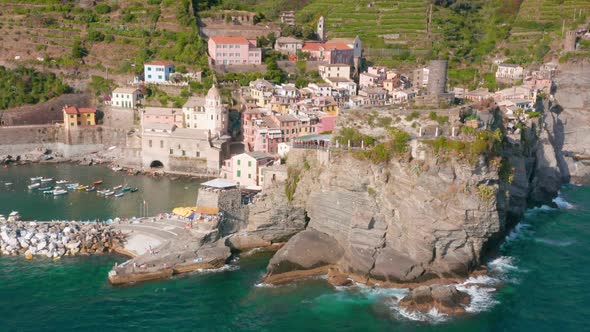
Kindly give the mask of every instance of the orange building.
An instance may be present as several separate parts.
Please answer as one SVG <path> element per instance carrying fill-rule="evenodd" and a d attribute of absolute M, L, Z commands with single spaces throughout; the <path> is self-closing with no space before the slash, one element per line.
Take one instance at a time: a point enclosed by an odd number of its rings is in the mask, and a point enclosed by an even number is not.
<path fill-rule="evenodd" d="M 96 125 L 96 108 L 79 108 L 75 106 L 67 106 L 67 105 L 63 108 L 64 124 L 67 128 L 73 128 L 81 126 L 92 126 Z"/>

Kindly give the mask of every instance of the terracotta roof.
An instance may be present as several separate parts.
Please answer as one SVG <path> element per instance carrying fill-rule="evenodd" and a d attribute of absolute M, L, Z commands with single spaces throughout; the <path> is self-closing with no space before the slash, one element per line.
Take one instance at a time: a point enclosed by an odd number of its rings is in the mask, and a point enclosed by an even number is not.
<path fill-rule="evenodd" d="M 152 61 L 154 62 L 146 63 L 145 64 L 145 65 L 149 65 L 164 66 L 172 66 L 173 64 L 172 62 L 166 61 Z"/>
<path fill-rule="evenodd" d="M 69 114 L 73 114 L 92 113 L 96 113 L 96 109 L 94 108 L 79 108 L 75 106 L 67 106 L 63 109 L 65 113 Z"/>
<path fill-rule="evenodd" d="M 329 43 L 310 42 L 306 42 L 303 46 L 303 50 L 306 50 L 317 51 L 321 49 L 330 50 L 334 49 L 341 50 L 352 50 L 352 48 L 346 44 L 344 43 L 335 43 L 327 42 Z"/>
<path fill-rule="evenodd" d="M 229 37 L 217 36 L 213 36 L 209 38 L 217 44 L 249 44 L 249 43 L 247 39 L 243 37 Z"/>
<path fill-rule="evenodd" d="M 342 43 L 326 43 L 325 46 L 326 48 L 331 49 L 346 50 L 351 50 L 352 48 L 347 45 L 348 44 Z"/>

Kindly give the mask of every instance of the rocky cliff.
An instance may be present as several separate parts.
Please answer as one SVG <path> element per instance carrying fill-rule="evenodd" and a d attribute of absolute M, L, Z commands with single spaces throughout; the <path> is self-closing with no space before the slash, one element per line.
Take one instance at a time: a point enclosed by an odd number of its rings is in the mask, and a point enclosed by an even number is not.
<path fill-rule="evenodd" d="M 430 279 L 464 276 L 480 265 L 488 242 L 504 231 L 506 224 L 503 212 L 507 203 L 500 187 L 497 172 L 480 163 L 474 166 L 452 161 L 443 162 L 434 157 L 412 162 L 398 161 L 377 165 L 344 152 L 330 155 L 329 167 L 319 163 L 316 154 L 325 152 L 295 150 L 289 154 L 289 166 L 293 172 L 300 172 L 296 190 L 293 199 L 294 205 L 304 206 L 311 221 L 306 230 L 294 236 L 270 261 L 268 281 L 272 282 L 275 276 L 295 270 L 310 270 L 335 265 L 344 272 L 364 281 L 371 279 L 395 283 L 425 281 Z M 298 165 L 310 165 L 302 168 Z"/>

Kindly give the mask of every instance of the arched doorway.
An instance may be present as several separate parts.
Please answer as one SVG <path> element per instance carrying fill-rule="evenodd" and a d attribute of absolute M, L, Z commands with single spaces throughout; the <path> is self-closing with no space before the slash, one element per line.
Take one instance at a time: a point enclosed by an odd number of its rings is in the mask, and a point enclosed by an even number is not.
<path fill-rule="evenodd" d="M 150 168 L 160 168 L 164 167 L 163 163 L 162 162 L 158 160 L 155 160 L 150 163 Z"/>

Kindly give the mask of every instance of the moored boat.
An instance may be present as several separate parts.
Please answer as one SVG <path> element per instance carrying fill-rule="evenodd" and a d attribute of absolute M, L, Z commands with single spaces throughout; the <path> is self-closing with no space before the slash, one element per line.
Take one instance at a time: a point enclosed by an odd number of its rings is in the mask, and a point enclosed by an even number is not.
<path fill-rule="evenodd" d="M 28 189 L 35 189 L 40 187 L 41 185 L 41 183 L 33 183 L 35 184 L 28 185 Z"/>
<path fill-rule="evenodd" d="M 133 193 L 138 191 L 140 189 L 136 188 L 133 188 L 129 191 Z"/>
<path fill-rule="evenodd" d="M 121 185 L 119 185 L 114 187 L 113 186 L 112 190 L 117 190 L 123 188 L 123 186 Z"/>
<path fill-rule="evenodd" d="M 34 177 L 30 178 L 31 183 L 32 182 L 36 182 L 41 180 L 42 179 L 44 178 L 42 177 Z"/>
<path fill-rule="evenodd" d="M 75 188 L 78 190 L 84 190 L 89 188 L 89 186 L 87 185 L 79 185 L 79 186 Z"/>
<path fill-rule="evenodd" d="M 121 191 L 122 192 L 124 193 L 127 192 L 131 191 L 132 188 L 127 186 L 126 186 L 122 188 Z"/>
<path fill-rule="evenodd" d="M 14 184 L 11 182 L 7 182 L 6 181 L 5 186 L 10 186 Z"/>
<path fill-rule="evenodd" d="M 64 180 L 60 180 L 55 183 L 57 184 L 66 184 L 70 181 Z"/>
<path fill-rule="evenodd" d="M 114 191 L 108 191 L 104 193 L 105 196 L 109 196 L 114 195 Z"/>
<path fill-rule="evenodd" d="M 124 192 L 121 192 L 114 195 L 116 197 L 120 197 L 124 196 Z"/>
<path fill-rule="evenodd" d="M 49 195 L 53 194 L 54 190 L 46 190 L 42 192 L 44 193 L 42 194 Z"/>
<path fill-rule="evenodd" d="M 37 189 L 40 191 L 44 191 L 53 189 L 53 187 L 51 186 L 46 186 L 48 187 L 43 187 Z"/>
<path fill-rule="evenodd" d="M 92 186 L 94 187 L 91 187 L 84 190 L 87 192 L 91 192 L 96 191 L 96 187 Z"/>
<path fill-rule="evenodd" d="M 53 191 L 53 195 L 56 196 L 68 194 L 68 191 L 64 189 L 58 189 L 60 190 L 55 190 Z"/>
<path fill-rule="evenodd" d="M 99 181 L 94 181 L 93 184 L 94 186 L 102 184 L 104 182 L 101 180 L 97 180 Z"/>
<path fill-rule="evenodd" d="M 43 183 L 54 181 L 53 180 L 53 178 L 43 178 L 39 181 Z"/>
<path fill-rule="evenodd" d="M 74 183 L 70 184 L 68 184 L 67 183 L 66 188 L 70 190 L 76 189 L 79 185 L 79 183 Z"/>

